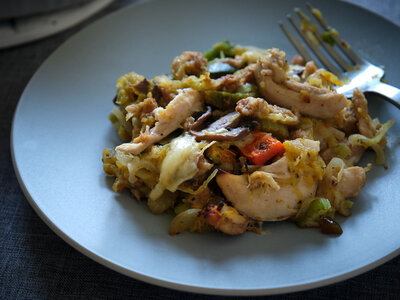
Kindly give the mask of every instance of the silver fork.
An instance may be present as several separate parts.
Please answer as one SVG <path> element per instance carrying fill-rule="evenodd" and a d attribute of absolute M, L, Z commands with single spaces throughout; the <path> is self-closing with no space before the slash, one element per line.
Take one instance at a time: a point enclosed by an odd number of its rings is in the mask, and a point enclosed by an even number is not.
<path fill-rule="evenodd" d="M 288 14 L 287 18 L 308 46 L 325 67 L 329 71 L 338 76 L 346 84 L 336 89 L 338 93 L 342 93 L 346 98 L 351 98 L 353 94 L 353 90 L 357 88 L 364 92 L 373 92 L 385 96 L 382 98 L 393 104 L 400 109 L 400 89 L 392 86 L 381 81 L 384 75 L 383 69 L 358 56 L 352 49 L 348 43 L 342 40 L 338 33 L 329 35 L 341 51 L 347 56 L 348 60 L 344 59 L 342 55 L 332 46 L 323 40 L 322 36 L 317 31 L 317 25 L 311 22 L 307 15 L 303 13 L 300 9 L 296 8 L 295 11 L 299 16 L 303 22 L 308 22 L 307 24 L 312 28 L 314 33 L 306 33 L 296 21 Z M 300 43 L 297 39 L 283 23 L 280 23 L 281 28 L 299 53 L 307 61 L 313 60 L 305 45 Z M 309 10 L 326 32 L 333 29 L 327 24 L 318 10 L 307 4 Z M 337 64 L 337 66 L 320 50 L 320 44 Z"/>

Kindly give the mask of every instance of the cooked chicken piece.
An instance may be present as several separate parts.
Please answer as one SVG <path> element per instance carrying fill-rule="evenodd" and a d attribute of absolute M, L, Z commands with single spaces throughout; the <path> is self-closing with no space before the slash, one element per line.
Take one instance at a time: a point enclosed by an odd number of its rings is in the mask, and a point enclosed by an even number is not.
<path fill-rule="evenodd" d="M 153 98 L 146 98 L 146 99 L 139 103 L 137 103 L 131 104 L 125 107 L 126 113 L 127 111 L 126 118 L 127 121 L 134 116 L 140 119 L 144 118 L 148 118 L 152 116 L 154 111 L 158 106 L 156 100 Z"/>
<path fill-rule="evenodd" d="M 202 107 L 201 97 L 199 92 L 190 88 L 180 90 L 177 96 L 168 104 L 166 108 L 158 108 L 153 111 L 156 122 L 153 128 L 149 129 L 142 133 L 130 143 L 125 143 L 117 147 L 116 150 L 119 151 L 128 152 L 134 154 L 139 154 L 149 146 L 159 141 L 167 136 L 179 127 L 181 123 L 185 121 L 185 119 L 194 113 L 194 112 L 201 111 Z"/>
<path fill-rule="evenodd" d="M 351 107 L 357 123 L 356 123 L 359 133 L 369 138 L 376 136 L 379 131 L 381 124 L 378 122 L 374 124 L 374 122 L 371 118 L 368 113 L 368 104 L 366 99 L 364 95 L 360 90 L 356 89 L 353 93 L 352 101 L 352 105 Z M 383 148 L 386 146 L 387 140 L 385 135 L 378 144 Z"/>
<path fill-rule="evenodd" d="M 298 139 L 291 141 L 285 141 L 284 144 L 286 151 L 283 157 L 271 164 L 260 168 L 251 174 L 235 175 L 225 172 L 218 174 L 216 180 L 224 195 L 240 213 L 244 214 L 258 221 L 278 221 L 286 219 L 293 216 L 297 213 L 301 200 L 314 196 L 317 188 L 318 182 L 322 177 L 324 164 L 318 154 L 319 150 L 319 142 L 305 139 Z"/>
<path fill-rule="evenodd" d="M 197 162 L 198 173 L 197 176 L 201 178 L 203 176 L 213 167 L 213 164 L 209 163 L 205 158 L 204 155 L 200 155 Z"/>
<path fill-rule="evenodd" d="M 299 122 L 298 118 L 291 110 L 274 105 L 270 105 L 267 101 L 261 98 L 248 97 L 238 101 L 235 109 L 243 116 L 248 117 L 263 119 L 270 119 L 275 120 L 279 123 L 290 125 L 295 125 Z"/>
<path fill-rule="evenodd" d="M 338 183 L 336 187 L 339 192 L 342 193 L 345 198 L 353 197 L 357 197 L 361 188 L 365 185 L 366 177 L 364 168 L 355 166 L 357 167 L 353 167 L 345 168 L 343 171 L 341 179 Z"/>
<path fill-rule="evenodd" d="M 300 113 L 314 117 L 323 119 L 332 118 L 344 108 L 347 104 L 347 99 L 341 94 L 337 94 L 334 90 L 316 87 L 306 83 L 298 82 L 287 77 L 288 65 L 285 59 L 285 53 L 277 49 L 268 50 L 268 55 L 260 59 L 256 65 L 255 76 L 262 96 L 270 102 L 287 108 L 291 108 L 295 107 Z"/>
<path fill-rule="evenodd" d="M 318 70 L 317 69 L 317 68 L 314 62 L 315 61 L 310 61 L 305 64 L 305 69 L 303 75 L 302 73 L 302 78 L 304 78 L 304 79 L 311 75 Z"/>
<path fill-rule="evenodd" d="M 184 201 L 187 203 L 191 204 L 191 208 L 196 208 L 201 209 L 211 200 L 209 199 L 213 199 L 213 194 L 209 188 L 205 188 L 204 190 L 199 193 L 194 195 L 190 195 L 190 194 L 186 197 Z"/>
<path fill-rule="evenodd" d="M 357 124 L 356 126 L 357 120 L 356 115 L 352 107 L 353 105 L 351 106 L 347 106 L 341 110 L 335 119 L 337 127 L 343 131 L 348 135 L 352 134 L 357 132 Z"/>
<path fill-rule="evenodd" d="M 360 189 L 364 186 L 366 178 L 365 169 L 360 167 L 350 167 L 346 168 L 343 161 L 337 158 L 333 158 L 327 167 L 323 180 L 319 183 L 316 195 L 322 197 L 329 199 L 334 209 L 336 210 L 341 214 L 347 216 L 351 214 L 350 207 L 346 205 L 346 198 L 355 197 L 359 194 Z"/>
<path fill-rule="evenodd" d="M 203 210 L 203 214 L 207 222 L 214 227 L 219 230 L 227 234 L 234 235 L 239 235 L 245 232 L 247 228 L 248 223 L 248 219 L 246 216 L 240 215 L 236 209 L 221 202 L 220 204 L 216 205 L 211 205 Z"/>
<path fill-rule="evenodd" d="M 216 180 L 224 195 L 240 213 L 244 214 L 258 221 L 280 221 L 295 215 L 298 210 L 300 200 L 314 196 L 317 188 L 317 182 L 310 183 L 301 177 L 295 186 L 291 184 L 282 182 L 279 184 L 279 179 L 274 179 L 275 174 L 261 171 L 257 171 L 249 175 L 235 175 L 228 173 L 222 173 L 217 176 Z"/>
<path fill-rule="evenodd" d="M 285 156 L 280 159 L 269 165 L 264 166 L 258 169 L 261 171 L 273 174 L 273 178 L 280 179 L 288 179 L 292 176 L 291 175 L 288 169 L 288 160 Z"/>
<path fill-rule="evenodd" d="M 203 55 L 202 53 L 198 52 L 184 51 L 181 55 L 176 57 L 173 61 L 172 66 L 171 64 L 173 78 L 179 80 L 183 79 L 185 77 L 192 75 L 198 76 L 206 70 L 207 63 L 207 59 Z"/>
<path fill-rule="evenodd" d="M 360 90 L 356 89 L 353 93 L 353 97 L 352 100 L 353 104 L 353 108 L 357 121 L 357 126 L 359 130 L 360 134 L 361 134 L 369 138 L 373 137 L 376 133 L 376 129 L 374 125 L 373 126 L 372 121 L 368 113 L 367 101 L 365 98 L 363 94 Z"/>
<path fill-rule="evenodd" d="M 351 154 L 345 158 L 345 162 L 347 164 L 345 165 L 352 166 L 359 162 L 366 149 L 362 146 L 356 145 L 349 145 L 351 152 Z"/>

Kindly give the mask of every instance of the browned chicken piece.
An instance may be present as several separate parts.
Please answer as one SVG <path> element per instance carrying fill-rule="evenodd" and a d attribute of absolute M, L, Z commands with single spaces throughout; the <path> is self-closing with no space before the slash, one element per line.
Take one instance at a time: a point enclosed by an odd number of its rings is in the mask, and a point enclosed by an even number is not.
<path fill-rule="evenodd" d="M 160 107 L 154 110 L 154 115 L 156 122 L 154 127 L 143 132 L 131 142 L 122 144 L 115 149 L 118 151 L 128 152 L 134 154 L 139 154 L 148 147 L 161 140 L 177 129 L 180 125 L 184 121 L 195 112 L 202 110 L 202 104 L 201 97 L 199 92 L 190 88 L 180 90 L 177 96 L 168 104 L 166 108 L 162 108 Z"/>
<path fill-rule="evenodd" d="M 365 99 L 364 95 L 360 90 L 356 89 L 353 93 L 353 97 L 352 99 L 353 105 L 353 109 L 357 120 L 357 124 L 360 134 L 361 134 L 369 138 L 373 137 L 376 133 L 376 129 L 372 122 L 371 118 L 368 114 L 367 100 Z"/>
<path fill-rule="evenodd" d="M 132 104 L 129 105 L 125 107 L 126 113 L 127 111 L 126 119 L 128 120 L 133 116 L 135 116 L 141 119 L 144 117 L 148 117 L 152 115 L 154 110 L 158 107 L 156 100 L 153 98 L 146 98 L 143 102 Z"/>
<path fill-rule="evenodd" d="M 204 155 L 200 155 L 198 161 L 197 160 L 198 175 L 199 177 L 204 176 L 213 166 L 214 165 L 210 163 L 205 159 Z"/>
<path fill-rule="evenodd" d="M 131 139 L 132 139 L 138 136 L 142 130 L 144 130 L 147 125 L 154 122 L 154 111 L 158 106 L 157 101 L 153 98 L 147 98 L 143 101 L 138 103 L 131 104 L 125 107 L 126 114 L 124 119 L 128 122 L 132 117 L 137 119 L 132 123 L 133 127 L 131 133 Z"/>
<path fill-rule="evenodd" d="M 195 208 L 202 209 L 213 197 L 213 195 L 210 189 L 209 188 L 205 188 L 204 190 L 197 194 L 193 195 L 189 195 L 185 198 L 185 202 L 189 203 L 191 206 L 191 208 Z"/>
<path fill-rule="evenodd" d="M 248 222 L 248 218 L 238 213 L 236 209 L 222 202 L 217 205 L 211 205 L 204 209 L 203 214 L 207 222 L 214 227 L 219 230 L 227 234 L 232 235 L 239 235 L 245 232 L 247 228 Z"/>
<path fill-rule="evenodd" d="M 353 97 L 352 99 L 353 105 L 353 109 L 356 116 L 357 122 L 357 126 L 360 133 L 368 138 L 375 137 L 378 132 L 380 128 L 381 124 L 375 124 L 371 118 L 368 113 L 368 104 L 366 99 L 364 95 L 360 90 L 356 89 L 353 93 Z M 385 135 L 381 140 L 378 145 L 383 148 L 386 146 L 387 140 Z"/>
<path fill-rule="evenodd" d="M 296 108 L 302 114 L 318 118 L 326 119 L 335 117 L 347 104 L 347 99 L 342 95 L 331 89 L 321 88 L 305 83 L 298 82 L 287 77 L 288 65 L 285 59 L 285 53 L 277 49 L 268 50 L 268 55 L 259 59 L 256 65 L 255 75 L 261 94 L 265 98 L 271 103 L 288 108 Z"/>
<path fill-rule="evenodd" d="M 235 110 L 245 117 L 250 117 L 254 118 L 265 119 L 265 118 L 275 120 L 279 123 L 290 125 L 295 125 L 299 122 L 298 118 L 291 110 L 274 105 L 270 105 L 267 101 L 261 98 L 248 97 L 240 100 L 237 103 Z"/>
<path fill-rule="evenodd" d="M 353 109 L 353 105 L 349 106 L 347 106 L 341 110 L 335 119 L 337 127 L 342 130 L 348 135 L 352 134 L 357 132 L 357 120 L 356 115 Z"/>
<path fill-rule="evenodd" d="M 173 78 L 179 80 L 183 79 L 185 77 L 192 75 L 198 76 L 203 73 L 206 69 L 207 64 L 207 60 L 201 52 L 184 51 L 181 55 L 176 57 L 173 61 L 172 66 L 171 64 Z"/>

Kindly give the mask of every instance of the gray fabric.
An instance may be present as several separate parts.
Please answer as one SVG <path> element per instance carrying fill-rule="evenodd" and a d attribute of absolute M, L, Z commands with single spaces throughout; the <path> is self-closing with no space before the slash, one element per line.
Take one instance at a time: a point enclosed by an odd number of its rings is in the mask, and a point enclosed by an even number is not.
<path fill-rule="evenodd" d="M 166 299 L 203 299 L 221 299 L 217 297 L 185 293 L 154 286 L 130 278 L 110 270 L 86 257 L 68 245 L 50 230 L 35 213 L 29 205 L 18 184 L 11 162 L 9 139 L 13 114 L 21 93 L 31 77 L 40 65 L 63 41 L 94 20 L 116 9 L 124 6 L 132 1 L 117 1 L 104 12 L 76 27 L 60 34 L 28 45 L 0 51 L 0 205 L 0 299 L 18 299 L 113 298 Z M 371 299 L 398 299 L 400 292 L 400 256 L 371 271 L 346 281 L 325 287 L 303 292 L 271 297 L 273 299 Z M 359 0 L 360 2 L 370 4 L 370 8 L 382 9 L 388 3 L 395 3 L 394 0 L 378 1 Z M 399 4 L 387 17 L 399 23 Z"/>
<path fill-rule="evenodd" d="M 36 14 L 46 13 L 86 3 L 93 0 L 11 0 L 0 0 L 0 19 L 9 19 L 22 17 L 26 16 L 30 16 Z"/>

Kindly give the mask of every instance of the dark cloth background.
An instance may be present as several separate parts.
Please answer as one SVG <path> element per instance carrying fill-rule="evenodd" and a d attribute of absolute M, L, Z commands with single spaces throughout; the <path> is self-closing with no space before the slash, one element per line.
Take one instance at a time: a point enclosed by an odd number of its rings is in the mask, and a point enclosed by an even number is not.
<path fill-rule="evenodd" d="M 128 298 L 151 299 L 210 299 L 222 297 L 185 293 L 155 286 L 130 278 L 108 269 L 86 257 L 67 244 L 49 229 L 30 207 L 18 184 L 12 165 L 10 151 L 10 133 L 13 114 L 21 93 L 31 77 L 44 60 L 64 41 L 78 31 L 95 20 L 134 1 L 118 0 L 102 12 L 81 24 L 57 35 L 29 44 L 0 51 L 0 299 L 52 299 L 75 298 Z M 389 299 L 400 299 L 400 257 L 397 257 L 371 271 L 340 283 L 308 291 L 269 297 L 273 299 Z M 400 25 L 400 1 L 396 0 L 377 1 L 373 0 L 348 0 L 373 10 Z"/>

